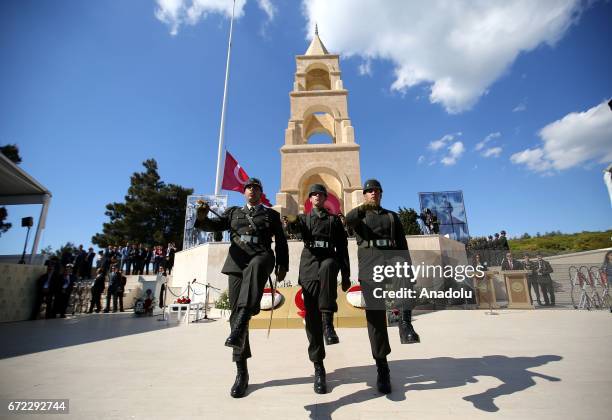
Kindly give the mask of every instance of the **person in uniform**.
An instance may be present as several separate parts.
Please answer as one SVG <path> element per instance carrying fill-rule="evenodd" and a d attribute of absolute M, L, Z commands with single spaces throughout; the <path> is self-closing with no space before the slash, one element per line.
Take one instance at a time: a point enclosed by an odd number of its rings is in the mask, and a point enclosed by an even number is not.
<path fill-rule="evenodd" d="M 537 259 L 535 263 L 535 269 L 538 283 L 542 291 L 543 296 L 544 300 L 544 306 L 555 306 L 555 294 L 554 287 L 551 275 L 553 271 L 551 264 L 547 261 L 543 259 L 541 254 L 537 254 Z"/>
<path fill-rule="evenodd" d="M 231 245 L 221 273 L 228 275 L 228 292 L 230 304 L 230 322 L 231 332 L 224 345 L 233 348 L 233 360 L 238 368 L 235 382 L 231 389 L 230 395 L 235 398 L 244 397 L 248 384 L 247 359 L 251 357 L 248 334 L 248 325 L 250 318 L 260 312 L 260 303 L 266 281 L 274 270 L 278 281 L 284 281 L 289 265 L 288 246 L 283 230 L 279 213 L 272 209 L 264 207 L 261 203 L 262 189 L 261 181 L 256 178 L 249 178 L 244 186 L 244 196 L 247 202 L 244 207 L 230 207 L 217 219 L 206 218 L 210 209 L 207 203 L 199 200 L 195 227 L 207 231 L 219 231 L 230 230 Z M 271 249 L 272 236 L 275 242 L 275 253 Z"/>
<path fill-rule="evenodd" d="M 534 290 L 536 297 L 538 305 L 542 305 L 538 283 L 536 277 L 536 267 L 534 263 L 530 259 L 529 254 L 524 255 L 523 269 L 528 271 L 527 276 L 527 281 L 529 293 L 530 301 L 533 305 L 533 298 L 531 293 L 532 289 Z"/>
<path fill-rule="evenodd" d="M 355 232 L 358 251 L 359 278 L 363 286 L 363 279 L 371 278 L 374 264 L 382 258 L 385 250 L 409 250 L 402 225 L 397 213 L 383 208 L 380 205 L 383 191 L 380 182 L 374 178 L 365 182 L 363 190 L 364 198 L 364 204 L 350 211 L 346 216 L 347 223 Z M 390 373 L 386 357 L 391 351 L 388 336 L 386 318 L 386 310 L 369 308 L 366 300 L 366 317 L 371 350 L 377 366 L 377 387 L 380 392 L 386 394 L 391 393 Z M 401 319 L 399 323 L 400 340 L 402 344 L 415 343 L 421 342 L 419 336 L 415 331 L 411 322 L 412 311 L 404 308 L 401 312 Z"/>
<path fill-rule="evenodd" d="M 326 187 L 320 184 L 313 184 L 309 190 L 309 199 L 312 204 L 311 213 L 288 217 L 288 230 L 292 233 L 299 233 L 304 243 L 304 247 L 301 255 L 299 273 L 299 283 L 302 287 L 302 291 L 306 313 L 305 318 L 305 330 L 309 342 L 308 351 L 309 359 L 313 362 L 315 372 L 314 389 L 316 393 L 323 394 L 327 392 L 324 363 L 325 353 L 325 345 L 338 344 L 339 340 L 334 328 L 333 321 L 334 313 L 338 311 L 337 301 L 337 278 L 340 271 L 342 276 L 342 290 L 346 291 L 350 286 L 350 271 L 348 251 L 347 235 L 340 218 L 329 213 L 324 206 L 327 196 Z"/>

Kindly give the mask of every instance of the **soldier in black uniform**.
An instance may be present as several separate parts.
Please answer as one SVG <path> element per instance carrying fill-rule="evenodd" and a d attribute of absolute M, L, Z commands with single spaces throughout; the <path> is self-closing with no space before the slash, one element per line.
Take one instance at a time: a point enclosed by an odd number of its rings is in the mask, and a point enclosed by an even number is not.
<path fill-rule="evenodd" d="M 383 191 L 380 182 L 375 179 L 370 179 L 365 182 L 363 191 L 364 195 L 364 204 L 350 211 L 346 216 L 347 224 L 354 229 L 358 246 L 359 276 L 360 280 L 372 277 L 373 265 L 383 259 L 384 250 L 408 250 L 407 243 L 402 225 L 397 213 L 385 209 L 380 206 Z M 387 332 L 386 313 L 385 309 L 367 309 L 368 303 L 366 299 L 366 317 L 372 354 L 376 362 L 378 374 L 377 385 L 379 392 L 387 394 L 391 392 L 390 374 L 386 357 L 391 351 Z M 400 339 L 402 344 L 421 342 L 413 327 L 411 321 L 411 310 L 407 309 L 401 311 L 401 320 L 399 324 Z"/>
<path fill-rule="evenodd" d="M 250 318 L 260 312 L 260 304 L 265 284 L 272 272 L 276 273 L 277 281 L 283 281 L 288 270 L 288 246 L 283 230 L 279 213 L 261 204 L 262 184 L 258 178 L 249 178 L 244 187 L 244 195 L 247 202 L 244 207 L 229 207 L 219 219 L 207 219 L 209 209 L 208 203 L 199 202 L 195 227 L 208 231 L 230 231 L 231 244 L 222 272 L 228 276 L 228 291 L 231 311 L 230 320 L 231 332 L 224 345 L 233 348 L 233 360 L 237 366 L 237 377 L 229 395 L 235 398 L 244 397 L 248 383 L 247 359 L 251 357 L 248 335 L 248 325 Z M 271 245 L 274 236 L 276 259 Z"/>
<path fill-rule="evenodd" d="M 300 233 L 305 245 L 300 258 L 299 280 L 302 290 L 306 312 L 305 317 L 305 328 L 309 343 L 308 352 L 310 360 L 314 363 L 315 373 L 314 389 L 316 393 L 323 394 L 327 392 L 325 373 L 323 362 L 325 356 L 324 339 L 326 345 L 338 344 L 339 340 L 333 325 L 333 317 L 338 308 L 336 301 L 337 297 L 337 273 L 342 272 L 342 288 L 345 292 L 350 286 L 350 270 L 347 243 L 347 234 L 339 217 L 329 214 L 324 205 L 327 198 L 327 189 L 322 184 L 313 184 L 309 190 L 309 198 L 313 206 L 310 214 L 301 214 L 296 217 L 288 217 L 290 232 Z"/>

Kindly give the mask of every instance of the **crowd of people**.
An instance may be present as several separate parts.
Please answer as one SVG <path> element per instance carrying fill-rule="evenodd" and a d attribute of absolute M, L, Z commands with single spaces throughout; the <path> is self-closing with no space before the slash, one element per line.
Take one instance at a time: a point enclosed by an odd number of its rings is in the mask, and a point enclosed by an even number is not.
<path fill-rule="evenodd" d="M 111 311 L 111 301 L 113 312 L 124 311 L 123 298 L 127 280 L 126 275 L 170 275 L 173 270 L 176 247 L 174 243 L 170 243 L 165 247 L 158 245 L 150 248 L 139 244 L 133 245 L 128 243 L 124 246 L 109 246 L 96 254 L 91 246 L 86 252 L 81 244 L 74 250 L 69 248 L 64 251 L 60 257 L 52 256 L 45 262 L 46 272 L 38 280 L 36 290 L 36 296 L 31 319 L 37 319 L 44 302 L 45 305 L 45 318 L 65 317 L 66 312 L 75 283 L 79 281 L 94 278 L 91 288 L 91 299 L 89 313 L 102 311 L 102 295 L 106 290 L 106 304 L 103 312 L 107 313 Z"/>
<path fill-rule="evenodd" d="M 96 261 L 96 268 L 101 268 L 108 273 L 111 266 L 116 266 L 127 275 L 142 275 L 157 274 L 163 270 L 170 276 L 174 265 L 175 254 L 177 250 L 175 243 L 169 243 L 165 249 L 162 245 L 157 245 L 153 247 L 148 247 L 141 244 L 133 244 L 127 243 L 125 247 L 115 246 L 109 246 L 104 250 L 98 251 L 98 257 Z"/>
<path fill-rule="evenodd" d="M 477 253 L 482 264 L 488 266 L 500 266 L 504 258 L 506 252 L 510 250 L 505 230 L 501 230 L 499 233 L 495 233 L 486 237 L 472 238 L 466 246 L 467 255 L 473 259 Z"/>

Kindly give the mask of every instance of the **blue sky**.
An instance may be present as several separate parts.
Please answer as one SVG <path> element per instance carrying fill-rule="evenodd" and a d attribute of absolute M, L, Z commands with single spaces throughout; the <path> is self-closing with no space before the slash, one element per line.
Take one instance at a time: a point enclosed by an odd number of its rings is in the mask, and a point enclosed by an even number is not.
<path fill-rule="evenodd" d="M 319 23 L 319 34 L 329 50 L 342 54 L 341 68 L 344 85 L 349 91 L 349 113 L 361 151 L 361 178 L 378 177 L 384 185 L 384 207 L 418 207 L 418 191 L 463 190 L 471 235 L 485 235 L 504 229 L 512 236 L 525 232 L 601 230 L 611 228 L 611 205 L 601 173 L 612 160 L 612 112 L 603 105 L 612 95 L 610 40 L 612 36 L 612 3 L 606 2 L 583 3 L 570 0 L 507 3 L 485 2 L 476 8 L 460 1 L 450 12 L 432 0 L 425 9 L 405 10 L 404 2 L 344 2 L 258 0 L 238 3 L 239 19 L 235 22 L 225 144 L 251 176 L 259 176 L 271 198 L 279 189 L 280 153 L 289 114 L 289 92 L 292 88 L 296 54 L 305 53 L 315 20 Z M 0 144 L 17 143 L 23 159 L 22 167 L 50 190 L 53 197 L 41 245 L 56 247 L 67 241 L 89 245 L 92 235 L 101 230 L 106 203 L 123 200 L 132 173 L 141 170 L 144 159 L 156 158 L 163 181 L 194 188 L 197 193 L 213 193 L 228 30 L 228 6 L 222 1 L 55 1 L 4 0 L 0 10 Z M 9 219 L 15 226 L 0 238 L 0 254 L 21 253 L 25 232 L 18 224 L 22 216 L 40 216 L 38 206 L 9 206 Z M 239 204 L 241 195 L 230 192 L 230 202 Z"/>

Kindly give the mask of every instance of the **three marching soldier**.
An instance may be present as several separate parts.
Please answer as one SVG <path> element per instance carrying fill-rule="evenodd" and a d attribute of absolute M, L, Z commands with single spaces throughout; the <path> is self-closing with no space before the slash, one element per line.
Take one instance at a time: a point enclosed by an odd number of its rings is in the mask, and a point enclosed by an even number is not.
<path fill-rule="evenodd" d="M 236 379 L 230 393 L 232 397 L 239 398 L 245 395 L 249 380 L 246 361 L 251 355 L 248 337 L 248 324 L 251 317 L 259 313 L 265 283 L 274 270 L 278 281 L 283 281 L 288 270 L 288 247 L 279 213 L 261 205 L 262 185 L 258 179 L 250 178 L 244 186 L 245 207 L 229 207 L 218 219 L 208 219 L 209 206 L 202 201 L 198 207 L 195 227 L 208 231 L 230 230 L 231 244 L 222 272 L 228 275 L 231 331 L 225 345 L 233 348 L 233 360 L 237 366 Z M 339 342 L 333 323 L 333 315 L 337 310 L 337 275 L 341 273 L 343 291 L 350 287 L 350 273 L 346 231 L 340 219 L 326 210 L 324 204 L 328 193 L 323 185 L 315 184 L 310 187 L 309 198 L 313 206 L 311 214 L 302 214 L 289 220 L 290 230 L 301 235 L 305 245 L 300 258 L 299 283 L 302 287 L 306 313 L 305 317 L 309 359 L 313 362 L 315 370 L 314 391 L 325 394 L 327 390 L 323 360 L 325 356 L 324 344 L 331 345 Z M 381 207 L 382 187 L 378 180 L 370 179 L 364 185 L 364 204 L 346 214 L 346 225 L 355 231 L 358 247 L 359 279 L 372 278 L 372 257 L 378 257 L 388 250 L 407 251 L 407 243 L 402 225 L 397 214 Z M 390 352 L 385 309 L 365 307 L 371 351 L 378 369 L 377 388 L 382 393 L 391 393 L 390 374 L 386 357 Z M 411 309 L 403 309 L 399 326 L 401 343 L 417 343 L 421 340 L 411 324 Z M 275 243 L 275 253 L 271 249 L 272 237 Z"/>

